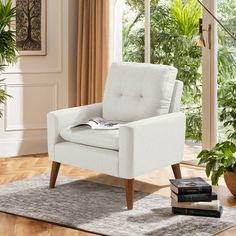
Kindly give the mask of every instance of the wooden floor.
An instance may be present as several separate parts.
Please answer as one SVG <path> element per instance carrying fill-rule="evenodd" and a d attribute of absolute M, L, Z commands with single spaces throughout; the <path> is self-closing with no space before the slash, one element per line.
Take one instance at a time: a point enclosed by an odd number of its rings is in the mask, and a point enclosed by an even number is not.
<path fill-rule="evenodd" d="M 91 236 L 95 234 L 88 233 L 38 221 L 3 213 L 0 213 L 0 236 L 69 236 Z M 39 155 L 34 156 L 0 159 L 0 184 L 5 184 L 45 173 L 49 173 L 51 164 L 46 155 Z M 135 190 L 146 192 L 155 192 L 161 195 L 168 196 L 170 195 L 169 184 L 169 179 L 174 177 L 170 167 L 162 169 L 161 171 L 152 172 L 135 180 Z M 117 186 L 123 186 L 120 180 L 112 177 L 86 170 L 64 165 L 63 164 L 59 173 L 61 175 L 68 176 L 79 179 L 85 179 L 100 183 L 102 183 Z M 231 195 L 225 186 L 223 179 L 221 179 L 220 186 L 214 189 L 219 195 L 221 203 L 225 206 L 236 207 L 236 200 Z M 182 165 L 182 169 L 183 177 L 188 177 L 201 176 L 205 178 L 204 170 L 201 168 Z M 231 236 L 236 235 L 236 226 L 217 235 L 219 236 Z"/>

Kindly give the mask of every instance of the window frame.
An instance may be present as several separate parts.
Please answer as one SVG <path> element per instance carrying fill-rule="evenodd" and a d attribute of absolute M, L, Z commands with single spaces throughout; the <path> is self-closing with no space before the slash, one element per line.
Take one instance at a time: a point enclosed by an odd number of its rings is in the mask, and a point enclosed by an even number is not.
<path fill-rule="evenodd" d="M 211 149 L 217 142 L 217 122 L 218 118 L 217 95 L 217 65 L 218 67 L 217 60 L 218 45 L 217 34 L 217 26 L 215 20 L 203 8 L 203 21 L 204 37 L 206 41 L 206 47 L 201 48 L 203 52 L 202 61 L 202 76 L 203 81 L 202 96 L 202 107 L 203 111 L 202 124 L 202 149 Z M 150 7 L 151 0 L 144 0 L 144 4 L 145 8 L 144 15 L 145 20 L 144 24 L 145 40 L 144 44 L 145 52 L 145 63 L 150 63 L 151 36 L 150 15 Z M 122 34 L 118 33 L 119 29 L 122 33 L 122 14 L 122 12 L 115 17 L 116 19 L 115 27 L 114 28 L 118 29 L 114 35 L 113 50 L 117 44 L 119 48 L 116 48 L 116 56 L 112 58 L 114 62 L 115 61 L 122 61 Z M 217 10 L 217 4 L 216 0 L 202 0 L 204 5 L 213 13 L 216 14 Z M 116 2 L 114 10 L 119 12 L 123 5 L 121 5 L 124 0 L 112 0 Z M 212 32 L 208 33 L 208 26 L 211 25 L 211 31 Z M 117 42 L 121 39 L 121 43 Z M 120 55 L 117 51 L 121 51 Z M 212 45 L 210 50 L 209 45 Z M 211 37 L 209 39 L 209 33 Z"/>

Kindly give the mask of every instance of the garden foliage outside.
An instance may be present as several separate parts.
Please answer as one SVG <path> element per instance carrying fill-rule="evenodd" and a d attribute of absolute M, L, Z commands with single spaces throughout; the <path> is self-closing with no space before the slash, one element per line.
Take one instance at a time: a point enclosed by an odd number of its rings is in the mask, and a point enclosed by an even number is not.
<path fill-rule="evenodd" d="M 213 185 L 217 185 L 220 177 L 226 172 L 232 172 L 236 174 L 236 82 L 229 82 L 229 86 L 225 89 L 224 94 L 227 99 L 221 100 L 223 109 L 220 115 L 220 121 L 223 121 L 223 125 L 226 131 L 227 137 L 225 141 L 217 143 L 211 150 L 202 150 L 199 154 L 197 158 L 199 159 L 199 164 L 205 164 L 206 166 L 205 168 L 206 174 L 209 178 L 211 175 L 211 180 Z"/>
<path fill-rule="evenodd" d="M 158 64 L 167 64 L 175 66 L 178 70 L 177 79 L 183 81 L 184 85 L 184 89 L 182 99 L 182 108 L 187 116 L 187 123 L 186 138 L 200 143 L 202 137 L 201 127 L 202 123 L 202 102 L 201 98 L 202 88 L 201 65 L 202 49 L 196 45 L 196 39 L 198 35 L 198 22 L 202 14 L 201 7 L 196 0 L 151 0 L 151 63 Z M 125 0 L 126 8 L 123 19 L 123 60 L 127 61 L 144 62 L 144 0 Z M 224 102 L 226 98 L 226 92 L 230 86 L 230 82 L 236 78 L 236 65 L 234 45 L 236 49 L 236 43 L 229 38 L 221 28 L 219 28 L 219 39 L 218 62 L 219 71 L 218 76 L 218 100 L 220 113 Z M 235 9 L 236 5 L 235 0 L 219 0 L 218 3 L 218 10 L 221 14 L 220 17 L 224 24 L 233 31 L 236 32 L 236 24 Z"/>

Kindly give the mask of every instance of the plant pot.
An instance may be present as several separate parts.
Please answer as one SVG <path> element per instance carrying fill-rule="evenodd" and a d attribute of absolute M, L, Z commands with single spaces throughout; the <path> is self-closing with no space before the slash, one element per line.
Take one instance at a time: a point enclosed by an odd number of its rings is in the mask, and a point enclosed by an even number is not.
<path fill-rule="evenodd" d="M 236 173 L 232 172 L 228 172 L 230 171 L 224 173 L 224 178 L 227 186 L 230 191 L 234 196 L 236 199 Z"/>

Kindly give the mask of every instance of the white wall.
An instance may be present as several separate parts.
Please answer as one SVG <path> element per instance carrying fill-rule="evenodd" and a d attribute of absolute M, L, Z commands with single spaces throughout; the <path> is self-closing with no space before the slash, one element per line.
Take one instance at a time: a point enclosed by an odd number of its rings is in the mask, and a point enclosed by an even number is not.
<path fill-rule="evenodd" d="M 47 152 L 46 130 L 46 116 L 47 112 L 57 109 L 75 105 L 76 71 L 76 51 L 77 23 L 77 16 L 76 12 L 78 0 L 47 0 L 47 56 L 21 56 L 18 60 L 17 64 L 8 68 L 6 72 L 2 77 L 6 78 L 6 91 L 14 97 L 9 99 L 3 107 L 4 111 L 4 117 L 0 121 L 0 157 L 12 156 L 37 153 L 43 153 Z"/>

